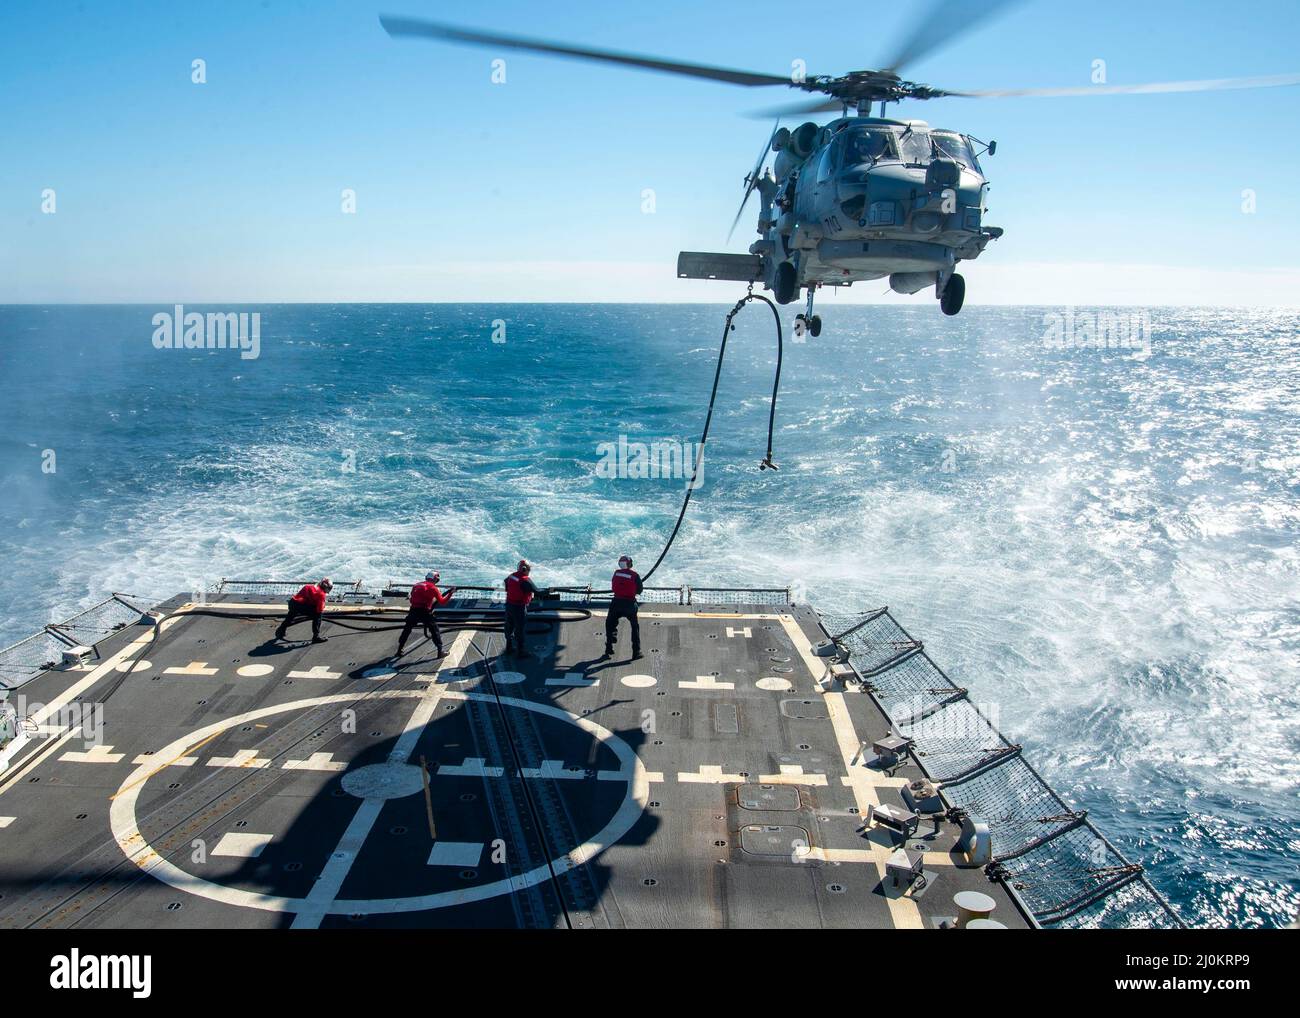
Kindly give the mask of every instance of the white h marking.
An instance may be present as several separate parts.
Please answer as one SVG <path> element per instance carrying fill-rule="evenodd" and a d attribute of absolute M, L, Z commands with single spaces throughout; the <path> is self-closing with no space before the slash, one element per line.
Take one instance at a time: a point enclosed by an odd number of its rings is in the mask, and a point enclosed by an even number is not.
<path fill-rule="evenodd" d="M 217 674 L 218 669 L 214 668 L 207 668 L 207 661 L 194 661 L 183 667 L 169 667 L 164 670 L 164 674 L 189 675 L 209 676 Z"/>
<path fill-rule="evenodd" d="M 599 685 L 599 679 L 589 679 L 581 672 L 570 672 L 562 677 L 553 677 L 546 680 L 545 685 L 550 686 L 583 687 L 590 687 Z"/>
<path fill-rule="evenodd" d="M 114 764 L 118 762 L 124 758 L 124 754 L 115 754 L 111 752 L 113 745 L 95 745 L 85 752 L 73 751 L 65 753 L 60 757 L 61 761 Z"/>
<path fill-rule="evenodd" d="M 268 766 L 271 761 L 266 758 L 258 758 L 256 749 L 245 749 L 237 751 L 232 757 L 214 757 L 210 758 L 207 765 L 211 767 L 219 767 L 248 768 L 259 769 Z"/>
<path fill-rule="evenodd" d="M 688 689 L 734 690 L 734 684 L 730 682 L 721 682 L 715 677 L 711 675 L 700 675 L 693 681 L 679 681 L 679 688 Z"/>

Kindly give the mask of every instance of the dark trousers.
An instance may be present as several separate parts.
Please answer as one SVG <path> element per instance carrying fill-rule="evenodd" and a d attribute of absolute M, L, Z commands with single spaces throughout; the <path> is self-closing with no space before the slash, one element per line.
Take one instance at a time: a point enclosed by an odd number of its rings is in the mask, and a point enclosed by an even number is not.
<path fill-rule="evenodd" d="M 284 638 L 287 627 L 305 619 L 311 619 L 312 625 L 312 635 L 314 639 L 320 636 L 321 615 L 312 613 L 310 609 L 305 607 L 296 601 L 290 600 L 288 604 L 288 611 L 277 630 L 276 637 Z"/>
<path fill-rule="evenodd" d="M 638 614 L 638 604 L 634 599 L 614 598 L 611 602 L 605 624 L 606 646 L 611 649 L 617 641 L 619 619 L 627 618 L 630 624 L 633 653 L 640 653 L 640 638 Z"/>
<path fill-rule="evenodd" d="M 506 649 L 515 648 L 521 651 L 525 649 L 524 635 L 526 619 L 526 604 L 511 604 L 507 603 L 505 607 L 504 632 Z"/>
<path fill-rule="evenodd" d="M 418 625 L 422 625 L 426 633 L 439 649 L 442 650 L 442 641 L 435 615 L 432 609 L 412 606 L 408 611 L 399 641 L 399 650 L 404 647 L 411 632 Z"/>

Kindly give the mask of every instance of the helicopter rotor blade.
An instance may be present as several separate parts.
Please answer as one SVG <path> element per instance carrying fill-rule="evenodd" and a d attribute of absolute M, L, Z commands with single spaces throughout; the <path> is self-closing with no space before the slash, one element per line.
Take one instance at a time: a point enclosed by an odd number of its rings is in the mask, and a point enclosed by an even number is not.
<path fill-rule="evenodd" d="M 760 153 L 753 170 L 747 177 L 747 186 L 739 208 L 727 235 L 727 241 L 729 242 L 743 214 L 748 201 L 754 190 L 756 189 L 760 171 L 780 127 L 780 122 L 778 118 L 768 139 Z"/>
<path fill-rule="evenodd" d="M 956 91 L 946 92 L 950 96 L 973 98 L 1037 97 L 1063 97 L 1093 95 L 1136 94 L 1163 94 L 1236 90 L 1300 85 L 1300 73 L 1263 76 L 1194 80 L 1128 85 L 1094 85 L 1056 88 Z"/>
<path fill-rule="evenodd" d="M 426 38 L 466 44 L 488 46 L 638 67 L 645 69 L 748 86 L 791 85 L 793 80 L 788 77 L 673 61 L 623 52 L 575 46 L 542 40 L 477 31 L 423 19 L 381 15 L 379 22 L 391 37 Z"/>
<path fill-rule="evenodd" d="M 978 6 L 970 4 L 967 0 L 932 0 L 926 13 L 915 22 L 911 32 L 905 36 L 882 68 L 897 74 L 906 66 L 947 45 L 1009 8 L 1025 0 L 987 0 Z"/>
<path fill-rule="evenodd" d="M 797 116 L 828 112 L 839 112 L 844 106 L 843 101 L 836 99 L 815 99 L 779 107 L 750 112 L 744 115 L 756 119 L 767 119 L 771 117 L 783 118 L 787 116 Z"/>

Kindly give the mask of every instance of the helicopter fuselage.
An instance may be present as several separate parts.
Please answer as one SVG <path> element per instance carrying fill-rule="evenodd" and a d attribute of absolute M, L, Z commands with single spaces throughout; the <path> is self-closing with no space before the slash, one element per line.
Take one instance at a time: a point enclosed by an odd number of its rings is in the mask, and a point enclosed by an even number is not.
<path fill-rule="evenodd" d="M 760 238 L 749 249 L 762 260 L 764 281 L 782 304 L 794 301 L 802 288 L 886 278 L 897 293 L 913 293 L 932 285 L 941 296 L 959 261 L 976 258 L 1002 230 L 983 226 L 988 187 L 971 138 L 951 131 L 932 130 L 924 121 L 846 116 L 823 127 L 808 122 L 792 132 L 781 130 L 774 136 L 775 164 L 757 183 L 763 202 L 758 223 Z"/>

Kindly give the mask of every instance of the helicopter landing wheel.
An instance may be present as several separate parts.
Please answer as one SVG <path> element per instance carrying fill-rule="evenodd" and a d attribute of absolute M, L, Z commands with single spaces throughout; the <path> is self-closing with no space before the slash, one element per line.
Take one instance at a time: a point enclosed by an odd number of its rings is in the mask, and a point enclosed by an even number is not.
<path fill-rule="evenodd" d="M 777 304 L 783 305 L 790 304 L 798 298 L 799 291 L 797 270 L 793 263 L 787 261 L 779 263 L 776 268 L 773 288 Z"/>
<path fill-rule="evenodd" d="M 794 322 L 794 334 L 796 338 L 801 339 L 806 335 L 810 335 L 815 338 L 821 334 L 822 323 L 819 315 L 808 316 L 803 313 L 796 315 Z"/>
<path fill-rule="evenodd" d="M 965 284 L 964 277 L 959 274 L 953 274 L 950 278 L 940 299 L 941 309 L 945 315 L 954 316 L 960 312 L 964 304 L 965 290 Z"/>

